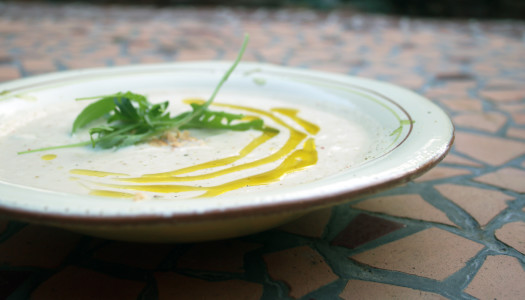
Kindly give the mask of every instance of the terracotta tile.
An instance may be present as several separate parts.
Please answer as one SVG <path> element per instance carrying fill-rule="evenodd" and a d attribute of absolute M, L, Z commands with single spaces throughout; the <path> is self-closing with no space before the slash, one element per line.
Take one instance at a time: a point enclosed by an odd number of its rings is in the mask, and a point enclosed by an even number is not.
<path fill-rule="evenodd" d="M 46 73 L 55 71 L 56 69 L 55 63 L 51 60 L 47 59 L 43 58 L 45 59 L 25 59 L 22 61 L 22 65 L 24 69 L 27 72 L 34 74 Z"/>
<path fill-rule="evenodd" d="M 212 49 L 201 49 L 197 51 L 198 50 L 188 50 L 184 49 L 179 51 L 176 57 L 177 62 L 178 61 L 190 61 L 205 60 L 209 60 L 216 59 L 218 55 L 216 51 Z"/>
<path fill-rule="evenodd" d="M 161 41 L 156 51 L 157 52 L 163 55 L 166 55 L 171 56 L 176 54 L 178 48 L 176 42 L 170 39 L 170 40 L 165 41 Z"/>
<path fill-rule="evenodd" d="M 459 98 L 447 98 L 439 101 L 442 103 L 448 108 L 455 111 L 462 112 L 480 112 L 483 110 L 482 103 L 481 101 L 475 99 Z"/>
<path fill-rule="evenodd" d="M 114 66 L 118 66 L 129 65 L 133 64 L 133 62 L 131 58 L 127 57 L 116 57 L 111 60 Z"/>
<path fill-rule="evenodd" d="M 325 23 L 322 28 L 320 28 L 323 33 L 326 37 L 328 35 L 333 36 L 331 35 L 335 36 L 339 35 L 342 29 L 341 24 L 339 23 L 334 22 L 332 23 Z"/>
<path fill-rule="evenodd" d="M 279 227 L 279 229 L 284 231 L 300 235 L 312 237 L 317 238 L 321 238 L 325 229 L 325 228 L 329 221 L 331 216 L 331 208 L 328 208 L 315 211 L 304 216 L 294 221 L 283 226 Z"/>
<path fill-rule="evenodd" d="M 287 54 L 289 50 L 285 49 L 282 47 L 266 47 L 258 49 L 257 50 L 258 55 L 262 57 L 263 60 L 268 62 L 271 63 L 283 63 L 286 55 Z"/>
<path fill-rule="evenodd" d="M 369 211 L 382 213 L 395 216 L 422 220 L 456 226 L 448 218 L 445 213 L 426 202 L 419 194 L 407 194 L 403 195 L 387 196 L 367 199 L 352 206 L 352 207 Z"/>
<path fill-rule="evenodd" d="M 522 299 L 525 295 L 525 272 L 518 259 L 508 256 L 498 255 L 496 256 L 488 256 L 474 278 L 466 288 L 465 292 L 480 299 Z"/>
<path fill-rule="evenodd" d="M 165 59 L 160 56 L 150 55 L 145 55 L 140 58 L 140 63 L 147 64 L 152 64 L 161 63 L 165 62 Z"/>
<path fill-rule="evenodd" d="M 476 87 L 477 83 L 476 80 L 472 79 L 473 80 L 463 80 L 453 81 L 449 81 L 445 84 L 445 88 L 446 88 L 459 91 L 467 91 Z"/>
<path fill-rule="evenodd" d="M 445 71 L 438 70 L 434 75 L 435 79 L 441 81 L 472 81 L 475 79 L 473 75 L 467 72 L 462 71 L 459 67 L 457 70 L 443 70 Z"/>
<path fill-rule="evenodd" d="M 440 86 L 438 87 L 432 87 L 428 89 L 424 92 L 424 95 L 430 98 L 442 98 L 446 99 L 449 98 L 458 99 L 456 98 L 468 99 L 469 97 L 467 90 L 463 89 L 458 89 L 452 90 L 448 88 L 445 86 Z"/>
<path fill-rule="evenodd" d="M 409 75 L 407 76 L 397 76 L 393 78 L 388 80 L 390 82 L 401 86 L 410 89 L 418 89 L 424 85 L 425 83 L 425 78 L 422 77 L 417 75 Z"/>
<path fill-rule="evenodd" d="M 459 53 L 450 54 L 450 52 L 447 56 L 447 60 L 452 63 L 456 63 L 460 65 L 463 64 L 467 64 L 471 63 L 471 62 L 476 59 L 473 56 L 466 53 L 461 53 L 461 51 L 459 51 Z"/>
<path fill-rule="evenodd" d="M 131 55 L 140 55 L 148 53 L 152 51 L 153 49 L 151 41 L 149 41 L 145 39 L 134 39 L 128 43 L 127 49 L 127 53 Z"/>
<path fill-rule="evenodd" d="M 81 236 L 77 234 L 58 229 L 33 225 L 28 225 L 12 236 L 7 240 L 0 244 L 0 264 L 5 264 L 13 266 L 27 266 L 47 268 L 54 268 L 61 264 L 65 258 L 76 245 Z"/>
<path fill-rule="evenodd" d="M 91 56 L 96 57 L 100 59 L 102 59 L 110 57 L 115 57 L 120 55 L 121 54 L 121 50 L 119 46 L 114 44 L 112 45 L 104 45 L 98 49 L 91 53 Z"/>
<path fill-rule="evenodd" d="M 107 64 L 103 61 L 97 60 L 99 61 L 92 60 L 88 58 L 84 57 L 80 58 L 80 57 L 76 59 L 72 59 L 65 61 L 66 66 L 70 69 L 85 69 L 101 67 L 105 67 L 106 65 Z"/>
<path fill-rule="evenodd" d="M 260 245 L 251 243 L 247 243 L 236 240 L 225 240 L 221 241 L 195 244 L 183 255 L 179 259 L 177 263 L 178 268 L 214 271 L 218 271 L 240 273 L 244 272 L 244 254 L 260 247 Z"/>
<path fill-rule="evenodd" d="M 499 109 L 510 113 L 519 112 L 519 111 L 524 112 L 525 110 L 525 103 L 519 102 L 517 103 L 497 103 L 497 108 Z"/>
<path fill-rule="evenodd" d="M 451 80 L 471 80 L 473 75 L 466 73 L 462 70 L 460 65 L 455 63 L 448 63 L 440 59 L 439 63 L 427 63 L 424 68 L 426 72 L 432 74 L 435 79 L 444 81 Z"/>
<path fill-rule="evenodd" d="M 278 20 L 280 21 L 275 21 L 270 24 L 268 24 L 268 29 L 270 32 L 282 37 L 286 36 L 287 37 L 292 38 L 297 35 L 297 33 L 296 29 L 289 25 L 292 25 L 286 21 L 282 21 Z"/>
<path fill-rule="evenodd" d="M 495 235 L 497 239 L 510 246 L 522 253 L 525 254 L 525 222 L 521 221 L 516 222 L 508 223 L 495 231 Z"/>
<path fill-rule="evenodd" d="M 450 153 L 443 159 L 443 163 L 461 165 L 465 166 L 478 167 L 482 167 L 483 165 L 481 164 L 465 158 L 464 158 Z"/>
<path fill-rule="evenodd" d="M 306 50 L 297 49 L 293 54 L 289 61 L 289 63 L 294 65 L 299 63 L 306 62 L 311 62 L 322 61 L 327 62 L 334 61 L 336 53 L 330 49 L 310 47 Z"/>
<path fill-rule="evenodd" d="M 512 113 L 511 116 L 514 122 L 519 125 L 525 125 L 525 113 Z"/>
<path fill-rule="evenodd" d="M 490 64 L 483 64 L 477 63 L 472 67 L 471 67 L 473 71 L 477 73 L 479 76 L 492 77 L 500 76 L 501 70 L 501 68 L 497 66 Z"/>
<path fill-rule="evenodd" d="M 299 298 L 321 287 L 334 281 L 338 278 L 327 264 L 322 256 L 306 245 L 263 255 L 270 277 L 274 280 L 282 280 L 289 286 L 290 290 L 289 295 L 293 298 Z"/>
<path fill-rule="evenodd" d="M 458 205 L 471 215 L 482 226 L 484 226 L 504 209 L 507 208 L 506 201 L 515 199 L 514 198 L 498 191 L 460 185 L 450 184 L 443 184 L 434 186 L 441 194 Z"/>
<path fill-rule="evenodd" d="M 381 237 L 387 234 L 395 231 L 401 228 L 405 227 L 405 225 L 400 223 L 390 221 L 380 218 L 364 214 L 359 214 L 358 216 L 351 220 L 348 224 L 337 236 L 331 243 L 333 245 L 345 247 L 351 249 L 355 248 L 361 245 Z"/>
<path fill-rule="evenodd" d="M 339 296 L 344 300 L 360 299 L 364 300 L 368 299 L 372 300 L 377 299 L 392 299 L 415 300 L 423 299 L 428 300 L 445 300 L 446 298 L 440 295 L 434 293 L 417 290 L 410 288 L 404 287 L 381 283 L 358 280 L 349 280 L 343 291 Z"/>
<path fill-rule="evenodd" d="M 350 71 L 350 67 L 342 64 L 334 63 L 324 63 L 320 64 L 316 64 L 311 66 L 311 70 L 312 69 L 320 71 L 336 73 L 346 74 Z"/>
<path fill-rule="evenodd" d="M 457 116 L 453 117 L 453 122 L 456 126 L 460 127 L 473 128 L 489 132 L 494 133 L 501 129 L 505 124 L 507 120 L 506 116 L 502 114 L 493 112 L 478 114 L 464 114 Z"/>
<path fill-rule="evenodd" d="M 0 299 L 8 299 L 9 296 L 31 276 L 31 272 L 27 271 L 11 270 L 0 270 Z"/>
<path fill-rule="evenodd" d="M 142 282 L 124 279 L 120 279 L 90 270 L 73 266 L 68 266 L 45 281 L 32 293 L 31 298 L 34 299 L 120 299 L 137 299 L 140 293 L 144 288 L 146 284 Z"/>
<path fill-rule="evenodd" d="M 350 257 L 359 262 L 378 268 L 397 271 L 438 280 L 443 280 L 465 266 L 465 263 L 480 251 L 485 246 L 443 230 L 436 228 L 430 228 L 398 240 Z"/>
<path fill-rule="evenodd" d="M 271 46 L 271 43 L 272 37 L 263 32 L 263 33 L 259 32 L 249 31 L 244 31 L 246 32 L 250 32 L 250 42 L 249 47 L 255 49 L 262 50 L 265 48 L 271 49 L 270 44 Z M 279 48 L 283 49 L 283 47 L 277 47 Z M 276 49 L 275 51 L 280 51 L 280 50 Z"/>
<path fill-rule="evenodd" d="M 257 55 L 256 52 L 247 49 L 243 56 L 242 61 L 244 62 L 253 61 L 260 62 L 265 60 L 261 59 L 260 55 Z M 215 57 L 214 59 L 225 61 L 233 61 L 237 58 L 237 53 L 233 51 L 235 51 L 238 49 L 234 49 L 236 50 L 229 51 L 220 56 Z M 268 61 L 266 61 L 270 63 L 272 62 Z"/>
<path fill-rule="evenodd" d="M 17 68 L 19 67 L 11 66 L 0 66 L 0 82 L 13 80 L 21 77 L 20 70 Z"/>
<path fill-rule="evenodd" d="M 420 182 L 436 180 L 452 177 L 471 174 L 470 170 L 449 167 L 437 166 L 432 169 L 418 178 L 414 179 L 415 182 Z"/>
<path fill-rule="evenodd" d="M 394 77 L 399 73 L 399 69 L 393 67 L 389 67 L 382 65 L 371 65 L 373 66 L 369 66 L 365 69 L 359 71 L 358 73 L 360 76 L 367 77 L 377 78 L 384 77 Z"/>
<path fill-rule="evenodd" d="M 170 299 L 184 300 L 203 299 L 225 300 L 236 299 L 251 300 L 249 299 L 257 300 L 261 298 L 263 291 L 262 285 L 241 280 L 207 281 L 200 279 L 185 276 L 169 272 L 157 272 L 155 276 L 159 296 L 159 300 Z"/>
<path fill-rule="evenodd" d="M 525 171 L 514 168 L 504 168 L 495 172 L 486 174 L 475 178 L 474 180 L 480 182 L 499 187 L 515 191 L 521 193 L 525 193 L 525 185 L 523 184 L 525 181 Z"/>
<path fill-rule="evenodd" d="M 523 82 L 520 81 L 515 79 L 509 78 L 504 78 L 499 77 L 495 78 L 491 78 L 487 80 L 484 87 L 490 90 L 501 89 L 516 89 L 521 87 L 523 83 Z"/>
<path fill-rule="evenodd" d="M 491 165 L 501 165 L 521 155 L 525 154 L 525 143 L 496 137 L 485 136 L 462 132 L 456 132 L 456 136 L 454 146 L 457 151 L 466 154 L 471 157 Z"/>
<path fill-rule="evenodd" d="M 514 138 L 522 139 L 525 140 L 525 129 L 513 128 L 514 127 L 507 129 L 507 136 Z"/>
<path fill-rule="evenodd" d="M 8 50 L 4 48 L 5 49 L 0 49 L 0 64 L 7 64 L 11 63 L 16 60 L 15 59 L 9 52 Z M 0 27 L 2 26 L 1 24 Z"/>
<path fill-rule="evenodd" d="M 500 102 L 507 102 L 522 101 L 525 97 L 525 89 L 502 89 L 498 90 L 485 90 L 480 92 L 480 96 L 489 100 Z"/>
<path fill-rule="evenodd" d="M 152 269 L 156 267 L 168 254 L 173 249 L 174 245 L 158 244 L 128 243 L 124 242 L 112 242 L 96 250 L 93 256 L 95 259 L 120 264 L 141 268 Z"/>

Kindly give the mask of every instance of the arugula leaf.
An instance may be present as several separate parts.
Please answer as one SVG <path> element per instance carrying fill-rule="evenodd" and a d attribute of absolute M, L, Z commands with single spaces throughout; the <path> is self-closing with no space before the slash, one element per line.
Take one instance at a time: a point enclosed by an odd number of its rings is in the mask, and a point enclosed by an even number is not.
<path fill-rule="evenodd" d="M 111 112 L 114 108 L 115 104 L 112 98 L 108 97 L 100 100 L 96 102 L 90 104 L 84 108 L 82 112 L 78 115 L 73 124 L 72 133 L 76 133 L 79 129 L 84 127 L 90 123 L 98 119 Z"/>
<path fill-rule="evenodd" d="M 243 119 L 245 115 L 239 114 L 234 114 L 221 111 L 219 112 L 207 110 L 203 110 L 205 111 L 184 125 L 179 128 L 182 129 L 198 128 L 219 129 L 226 129 L 238 131 L 243 131 L 251 129 L 260 130 L 265 130 L 263 119 L 256 119 L 244 122 L 235 122 Z M 194 111 L 201 109 L 202 105 L 193 103 L 191 105 Z"/>
<path fill-rule="evenodd" d="M 240 51 L 232 66 L 226 71 L 208 100 L 201 104 L 191 103 L 192 110 L 172 117 L 167 110 L 169 105 L 168 101 L 156 104 L 152 104 L 147 100 L 146 96 L 129 92 L 124 93 L 120 92 L 115 94 L 97 97 L 81 98 L 76 100 L 85 100 L 100 99 L 89 105 L 78 115 L 73 124 L 72 133 L 99 119 L 106 118 L 106 125 L 95 127 L 89 129 L 90 141 L 81 143 L 43 148 L 19 152 L 19 154 L 55 149 L 82 146 L 90 144 L 94 147 L 98 146 L 103 149 L 124 147 L 151 140 L 152 138 L 163 134 L 168 130 L 199 128 L 236 130 L 262 130 L 277 131 L 276 129 L 265 127 L 262 119 L 256 119 L 244 120 L 244 115 L 213 111 L 208 109 L 222 86 L 227 80 L 240 61 L 242 57 L 249 39 L 246 35 Z"/>

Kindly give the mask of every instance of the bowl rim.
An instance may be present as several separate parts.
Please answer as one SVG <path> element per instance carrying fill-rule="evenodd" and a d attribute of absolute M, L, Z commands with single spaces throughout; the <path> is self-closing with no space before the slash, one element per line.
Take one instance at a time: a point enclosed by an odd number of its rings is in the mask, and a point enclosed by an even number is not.
<path fill-rule="evenodd" d="M 245 205 L 210 209 L 203 213 L 195 210 L 186 212 L 172 212 L 168 215 L 150 214 L 146 213 L 135 215 L 98 215 L 66 214 L 24 209 L 4 206 L 0 203 L 0 217 L 47 225 L 109 226 L 149 225 L 153 225 L 215 221 L 223 219 L 242 218 L 249 218 L 254 216 L 278 214 L 293 212 L 308 211 L 341 204 L 357 197 L 373 194 L 407 182 L 423 174 L 435 166 L 447 155 L 451 148 L 455 137 L 455 131 L 454 126 L 444 111 L 434 104 L 433 107 L 445 116 L 450 123 L 450 133 L 448 133 L 448 140 L 424 163 L 402 173 L 384 177 L 367 185 L 354 186 L 344 190 L 338 190 L 322 195 L 313 195 L 290 201 L 265 203 L 258 205 Z M 68 78 L 122 70 L 139 70 L 155 68 L 168 69 L 174 66 L 181 67 L 199 67 L 205 65 L 211 65 L 217 68 L 226 68 L 231 62 L 213 61 L 170 63 L 99 68 L 58 72 L 25 78 L 3 83 L 0 86 L 13 87 L 9 92 L 15 91 L 20 87 L 26 88 L 42 84 L 48 84 Z M 344 81 L 361 80 L 382 85 L 388 85 L 401 91 L 413 93 L 407 89 L 376 80 L 340 74 L 329 73 L 315 70 L 301 69 L 271 65 L 272 64 L 247 62 L 243 64 L 245 68 L 264 68 L 268 73 L 275 72 L 289 72 L 315 78 L 321 76 L 342 84 L 349 84 Z M 380 95 L 404 110 L 400 104 L 384 95 Z M 400 145 L 410 136 L 406 135 Z M 399 144 L 389 151 L 395 151 Z M 426 100 L 431 103 L 428 99 L 418 95 L 422 99 Z M 368 92 L 377 93 L 374 89 Z"/>

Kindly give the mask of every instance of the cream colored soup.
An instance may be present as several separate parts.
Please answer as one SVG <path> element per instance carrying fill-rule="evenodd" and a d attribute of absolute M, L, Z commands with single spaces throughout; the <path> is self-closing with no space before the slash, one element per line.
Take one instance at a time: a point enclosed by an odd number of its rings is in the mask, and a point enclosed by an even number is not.
<path fill-rule="evenodd" d="M 87 102 L 66 102 L 61 107 L 32 109 L 22 117 L 12 118 L 3 123 L 0 138 L 0 180 L 30 187 L 74 194 L 89 194 L 108 197 L 131 198 L 138 200 L 173 199 L 227 195 L 235 193 L 248 193 L 260 190 L 305 184 L 333 175 L 360 164 L 383 150 L 380 145 L 389 145 L 385 140 L 391 139 L 375 121 L 348 108 L 328 109 L 279 101 L 265 97 L 252 96 L 248 99 L 235 93 L 223 93 L 210 109 L 228 111 L 263 118 L 267 125 L 279 129 L 279 135 L 255 131 L 238 132 L 219 130 L 190 130 L 190 134 L 195 140 L 185 141 L 178 147 L 143 144 L 116 150 L 104 150 L 88 147 L 61 149 L 20 155 L 16 152 L 43 147 L 75 143 L 90 139 L 85 130 L 74 136 L 70 135 L 71 123 Z M 171 99 L 171 108 L 176 113 L 191 108 L 182 100 L 194 97 L 194 93 L 177 91 L 148 93 L 151 102 Z"/>

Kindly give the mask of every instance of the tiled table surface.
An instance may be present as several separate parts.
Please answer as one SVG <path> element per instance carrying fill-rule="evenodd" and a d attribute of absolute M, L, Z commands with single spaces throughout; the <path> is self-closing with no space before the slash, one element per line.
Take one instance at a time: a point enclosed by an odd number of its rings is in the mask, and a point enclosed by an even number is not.
<path fill-rule="evenodd" d="M 59 6 L 0 4 L 0 80 L 5 81 L 38 74 L 79 68 L 178 61 L 232 59 L 245 32 L 252 37 L 245 59 L 381 79 L 409 88 L 428 97 L 449 113 L 456 127 L 456 144 L 445 160 L 430 172 L 412 182 L 384 193 L 355 200 L 332 209 L 316 212 L 281 228 L 232 240 L 191 244 L 143 244 L 109 241 L 56 229 L 10 221 L 0 221 L 0 298 L 17 299 L 137 299 L 389 299 L 525 299 L 525 23 L 518 21 L 473 21 L 427 20 L 356 14 L 348 11 L 318 13 L 306 10 L 163 9 L 125 7 Z"/>

